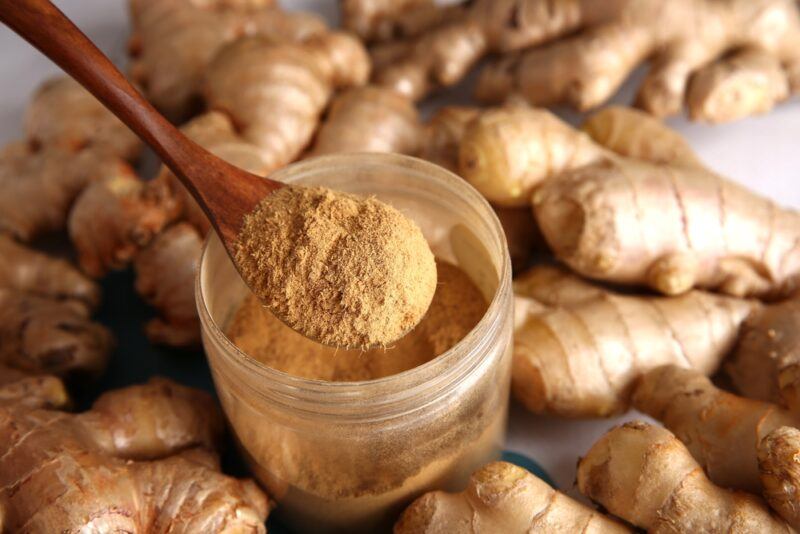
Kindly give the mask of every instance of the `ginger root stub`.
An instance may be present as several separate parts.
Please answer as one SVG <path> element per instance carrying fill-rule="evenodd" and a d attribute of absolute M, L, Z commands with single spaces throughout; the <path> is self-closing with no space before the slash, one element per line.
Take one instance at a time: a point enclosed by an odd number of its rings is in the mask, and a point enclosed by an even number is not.
<path fill-rule="evenodd" d="M 326 345 L 347 348 L 366 348 L 386 345 L 399 339 L 414 327 L 427 311 L 436 287 L 436 268 L 433 255 L 419 227 L 397 210 L 373 198 L 365 198 L 318 187 L 288 186 L 268 195 L 245 220 L 237 242 L 236 264 L 248 284 L 277 316 L 293 328 Z"/>

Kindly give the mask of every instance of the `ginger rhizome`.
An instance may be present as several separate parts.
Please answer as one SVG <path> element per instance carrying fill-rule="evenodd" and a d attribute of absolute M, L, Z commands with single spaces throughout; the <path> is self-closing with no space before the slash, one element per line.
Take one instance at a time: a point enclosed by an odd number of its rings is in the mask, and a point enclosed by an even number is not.
<path fill-rule="evenodd" d="M 635 0 L 607 3 L 600 7 L 592 2 L 561 1 L 546 24 L 563 23 L 564 19 L 555 19 L 569 9 L 571 17 L 566 24 L 540 41 L 560 39 L 553 43 L 499 59 L 483 71 L 475 93 L 480 100 L 500 102 L 510 94 L 520 94 L 533 104 L 544 105 L 566 102 L 581 110 L 590 109 L 608 100 L 638 65 L 650 59 L 651 67 L 640 87 L 636 101 L 639 106 L 657 116 L 676 115 L 686 104 L 690 118 L 710 122 L 722 122 L 765 111 L 788 95 L 789 87 L 794 91 L 800 90 L 800 12 L 793 0 L 730 0 L 723 2 L 711 0 L 681 0 L 664 3 L 657 0 Z M 563 36 L 580 29 L 576 36 Z"/>
<path fill-rule="evenodd" d="M 395 534 L 436 534 L 444 532 L 482 534 L 534 532 L 548 534 L 571 532 L 594 533 L 626 533 L 631 531 L 628 527 L 553 489 L 548 484 L 524 469 L 506 462 L 493 462 L 473 473 L 466 489 L 458 493 L 448 493 L 441 491 L 429 492 L 415 500 L 403 513 L 394 528 Z"/>
<path fill-rule="evenodd" d="M 324 22 L 317 16 L 307 13 L 290 13 L 273 6 L 274 0 L 250 0 L 239 2 L 224 0 L 199 1 L 195 0 L 130 0 L 130 7 L 133 29 L 129 48 L 133 61 L 130 69 L 133 80 L 139 84 L 150 101 L 171 119 L 183 119 L 197 108 L 202 90 L 202 78 L 207 67 L 221 48 L 239 38 L 248 35 L 261 35 L 280 42 L 293 42 L 327 31 Z"/>
<path fill-rule="evenodd" d="M 90 313 L 100 302 L 100 289 L 67 262 L 32 250 L 14 242 L 10 237 L 0 234 L 0 376 L 4 373 L 3 369 L 12 368 L 34 375 L 45 374 L 96 377 L 105 369 L 108 355 L 113 345 L 113 339 L 108 329 L 90 320 Z"/>
<path fill-rule="evenodd" d="M 326 118 L 319 127 L 314 144 L 307 156 L 314 156 L 342 152 L 390 152 L 414 155 L 419 151 L 422 138 L 421 125 L 418 111 L 413 102 L 401 95 L 387 89 L 375 86 L 365 86 L 345 91 L 336 96 L 329 107 Z"/>
<path fill-rule="evenodd" d="M 349 2 L 344 4 L 344 16 L 367 39 L 384 41 L 372 47 L 376 81 L 418 100 L 436 88 L 450 86 L 461 80 L 482 57 L 490 53 L 502 54 L 483 69 L 476 88 L 476 98 L 485 102 L 499 102 L 518 94 L 537 106 L 565 102 L 583 111 L 607 102 L 638 65 L 651 60 L 651 69 L 640 87 L 636 104 L 658 117 L 678 113 L 685 105 L 692 120 L 723 122 L 766 111 L 800 88 L 800 12 L 792 0 L 726 0 L 677 0 L 665 5 L 657 0 L 625 0 L 602 4 L 580 0 L 479 0 L 461 5 L 433 8 L 425 3 L 389 11 L 375 2 Z"/>
<path fill-rule="evenodd" d="M 738 343 L 725 367 L 728 375 L 737 389 L 746 396 L 784 405 L 800 417 L 800 301 L 792 299 L 781 303 L 764 306 L 752 314 L 743 325 Z"/>
<path fill-rule="evenodd" d="M 44 409 L 32 409 L 21 404 L 0 407 L 0 516 L 4 530 L 18 532 L 86 531 L 153 532 L 265 532 L 263 524 L 269 508 L 266 496 L 252 481 L 234 479 L 219 472 L 218 460 L 212 451 L 222 429 L 221 417 L 210 396 L 164 379 L 153 379 L 146 384 L 109 392 L 100 397 L 89 411 L 77 414 Z"/>
<path fill-rule="evenodd" d="M 126 162 L 136 158 L 140 145 L 139 140 L 91 95 L 71 79 L 57 78 L 44 83 L 34 96 L 26 113 L 26 140 L 11 143 L 0 150 L 0 231 L 10 233 L 20 240 L 29 241 L 45 233 L 63 229 L 70 209 L 74 200 L 88 184 L 105 176 L 132 173 Z"/>
<path fill-rule="evenodd" d="M 158 310 L 160 317 L 151 320 L 145 327 L 146 334 L 152 342 L 180 347 L 189 347 L 198 346 L 200 341 L 200 330 L 194 295 L 194 283 L 204 239 L 195 227 L 187 223 L 177 223 L 160 234 L 144 249 L 137 256 L 134 263 L 136 274 L 136 290 L 147 302 Z"/>
<path fill-rule="evenodd" d="M 739 325 L 744 321 L 753 306 L 748 301 L 696 291 L 677 297 L 657 297 L 620 294 L 588 283 L 562 270 L 540 265 L 516 278 L 514 285 L 516 307 L 512 388 L 516 398 L 532 411 L 571 417 L 598 417 L 624 412 L 629 407 L 632 388 L 637 377 L 655 367 L 669 363 L 693 369 L 707 375 L 714 373 L 735 342 Z"/>
<path fill-rule="evenodd" d="M 800 467 L 797 460 L 800 456 L 800 430 L 794 427 L 779 427 L 768 434 L 758 443 L 758 459 L 763 495 L 772 508 L 778 512 L 786 521 L 796 529 L 800 529 Z"/>
<path fill-rule="evenodd" d="M 167 183 L 156 180 L 145 182 L 132 173 L 120 168 L 120 173 L 110 174 L 89 184 L 76 200 L 69 215 L 68 226 L 71 240 L 78 253 L 79 263 L 84 271 L 94 277 L 103 276 L 108 270 L 123 268 L 169 223 L 177 218 L 180 208 L 178 201 Z"/>
<path fill-rule="evenodd" d="M 614 428 L 601 437 L 578 463 L 577 485 L 581 493 L 603 506 L 605 510 L 649 532 L 753 532 L 790 533 L 794 531 L 787 523 L 771 514 L 768 506 L 759 498 L 751 494 L 728 490 L 712 483 L 684 445 L 668 430 L 635 420 Z"/>
<path fill-rule="evenodd" d="M 269 170 L 274 170 L 296 159 L 311 140 L 320 117 L 335 89 L 361 85 L 366 82 L 369 71 L 369 61 L 365 51 L 358 41 L 346 34 L 338 32 L 328 32 L 299 43 L 278 44 L 265 38 L 253 37 L 240 39 L 221 49 L 208 67 L 205 77 L 204 94 L 208 106 L 229 115 L 245 140 L 261 148 L 270 160 Z"/>
<path fill-rule="evenodd" d="M 587 134 L 572 128 L 545 111 L 514 104 L 482 112 L 466 126 L 459 148 L 459 172 L 491 201 L 505 206 L 522 206 L 531 202 L 538 226 L 555 255 L 574 270 L 588 277 L 622 284 L 647 285 L 665 294 L 678 294 L 697 286 L 737 296 L 777 296 L 792 293 L 800 275 L 800 213 L 784 208 L 702 167 L 681 137 L 649 116 L 619 107 L 600 112 L 587 123 Z"/>
<path fill-rule="evenodd" d="M 705 375 L 693 370 L 669 365 L 654 369 L 642 376 L 636 386 L 633 396 L 634 407 L 660 421 L 683 442 L 713 482 L 721 486 L 759 492 L 760 486 L 757 453 L 757 447 L 767 434 L 782 426 L 798 426 L 800 420 L 788 411 L 774 404 L 742 397 L 717 388 Z"/>

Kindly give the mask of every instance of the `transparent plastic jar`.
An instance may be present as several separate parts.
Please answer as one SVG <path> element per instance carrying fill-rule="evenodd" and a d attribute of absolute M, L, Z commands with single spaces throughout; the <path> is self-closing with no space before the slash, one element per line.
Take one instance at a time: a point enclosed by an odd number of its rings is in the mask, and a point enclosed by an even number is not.
<path fill-rule="evenodd" d="M 289 166 L 273 176 L 288 183 L 325 186 L 344 191 L 374 196 L 396 207 L 419 224 L 435 255 L 459 266 L 479 286 L 490 304 L 484 317 L 466 337 L 444 354 L 411 370 L 380 379 L 360 382 L 325 382 L 296 377 L 277 371 L 247 356 L 224 335 L 225 328 L 248 292 L 215 234 L 211 234 L 202 256 L 196 291 L 204 344 L 220 400 L 236 439 L 253 472 L 279 506 L 277 512 L 286 523 L 302 532 L 373 531 L 389 527 L 408 502 L 429 489 L 459 489 L 474 469 L 499 457 L 505 432 L 510 374 L 512 327 L 511 269 L 504 234 L 496 216 L 483 197 L 457 176 L 435 165 L 410 157 L 381 154 L 348 154 L 317 158 Z"/>

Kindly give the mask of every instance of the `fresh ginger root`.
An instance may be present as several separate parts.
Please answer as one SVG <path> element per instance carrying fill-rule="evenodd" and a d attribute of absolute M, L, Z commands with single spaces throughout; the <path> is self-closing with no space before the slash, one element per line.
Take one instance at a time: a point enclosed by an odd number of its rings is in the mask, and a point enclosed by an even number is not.
<path fill-rule="evenodd" d="M 436 111 L 424 127 L 424 141 L 421 148 L 420 157 L 458 174 L 460 170 L 458 165 L 459 159 L 459 148 L 467 127 L 472 121 L 482 113 L 481 108 L 466 106 L 444 106 Z"/>
<path fill-rule="evenodd" d="M 68 227 L 71 240 L 77 251 L 80 265 L 85 272 L 94 277 L 102 276 L 112 269 L 122 268 L 168 224 L 178 217 L 181 206 L 170 185 L 163 180 L 143 181 L 131 171 L 106 176 L 89 184 L 75 201 L 69 215 Z"/>
<path fill-rule="evenodd" d="M 578 463 L 577 484 L 579 491 L 602 506 L 609 512 L 641 528 L 654 533 L 699 532 L 719 534 L 736 532 L 771 533 L 793 533 L 793 529 L 782 520 L 774 517 L 761 499 L 751 494 L 727 490 L 711 482 L 683 444 L 667 430 L 641 421 L 634 421 L 614 428 L 601 437 Z"/>
<path fill-rule="evenodd" d="M 136 289 L 145 300 L 159 311 L 160 317 L 149 322 L 146 327 L 146 333 L 151 342 L 181 347 L 200 345 L 200 330 L 194 298 L 194 280 L 200 257 L 203 242 L 202 237 L 195 228 L 186 223 L 180 223 L 172 226 L 157 236 L 136 258 L 134 264 L 136 275 Z"/>
<path fill-rule="evenodd" d="M 583 276 L 623 284 L 643 284 L 671 296 L 695 287 L 712 289 L 736 296 L 779 296 L 791 293 L 800 279 L 800 215 L 723 178 L 704 168 L 679 136 L 649 116 L 620 107 L 600 112 L 587 123 L 588 134 L 577 131 L 544 111 L 513 105 L 483 112 L 468 124 L 459 147 L 459 172 L 491 201 L 506 206 L 524 205 L 531 200 L 539 228 L 557 257 Z"/>
<path fill-rule="evenodd" d="M 365 84 L 369 71 L 369 59 L 361 44 L 351 36 L 338 32 L 328 32 L 299 43 L 278 44 L 265 38 L 256 37 L 240 39 L 221 49 L 206 71 L 204 92 L 208 106 L 212 109 L 228 114 L 245 140 L 261 148 L 270 158 L 269 170 L 274 170 L 294 160 L 312 139 L 320 116 L 335 89 Z"/>
<path fill-rule="evenodd" d="M 757 446 L 767 434 L 782 426 L 798 426 L 800 419 L 775 404 L 741 397 L 718 388 L 703 374 L 694 370 L 668 365 L 653 369 L 640 378 L 633 393 L 633 407 L 660 421 L 683 442 L 714 483 L 723 486 L 754 492 L 760 491 Z"/>
<path fill-rule="evenodd" d="M 100 288 L 67 262 L 35 251 L 16 243 L 8 236 L 0 234 L 0 324 L 0 376 L 0 383 L 10 379 L 12 368 L 30 375 L 53 374 L 61 376 L 81 375 L 95 378 L 104 370 L 113 342 L 110 332 L 102 326 L 91 321 L 88 313 L 100 303 Z M 30 383 L 35 383 L 36 379 L 32 377 Z"/>
<path fill-rule="evenodd" d="M 519 94 L 535 105 L 550 105 L 564 101 L 581 110 L 591 109 L 607 101 L 636 67 L 651 58 L 651 68 L 639 90 L 636 103 L 648 112 L 661 117 L 678 113 L 686 103 L 691 118 L 708 122 L 722 122 L 766 111 L 788 96 L 789 89 L 800 92 L 800 12 L 794 0 L 676 0 L 668 2 L 657 0 L 623 0 L 599 4 L 584 0 L 563 0 L 552 2 L 530 0 L 520 3 L 518 20 L 533 24 L 539 34 L 528 45 L 554 41 L 550 44 L 500 58 L 483 71 L 476 90 L 477 98 L 487 102 L 501 102 L 511 94 Z M 544 18 L 527 20 L 525 16 L 537 9 Z M 579 30 L 577 35 L 565 36 Z"/>
<path fill-rule="evenodd" d="M 319 129 L 313 146 L 307 156 L 314 156 L 342 152 L 390 152 L 414 155 L 418 152 L 422 135 L 419 113 L 412 101 L 390 90 L 375 86 L 364 86 L 342 92 L 333 99 L 326 116 Z"/>
<path fill-rule="evenodd" d="M 800 418 L 800 301 L 793 299 L 781 303 L 765 306 L 754 312 L 742 326 L 738 344 L 725 366 L 726 371 L 738 391 L 748 397 L 785 405 Z"/>
<path fill-rule="evenodd" d="M 660 365 L 671 363 L 711 375 L 735 342 L 738 328 L 751 309 L 751 302 L 695 291 L 676 297 L 653 297 L 619 294 L 588 283 L 560 269 L 540 265 L 516 278 L 514 284 L 516 304 L 512 388 L 516 398 L 532 411 L 570 417 L 600 417 L 623 412 L 628 409 L 633 385 L 640 375 Z"/>
<path fill-rule="evenodd" d="M 65 386 L 61 379 L 51 375 L 32 375 L 19 370 L 0 365 L 0 408 L 12 405 L 19 405 L 29 408 L 63 408 L 69 405 L 70 400 Z"/>
<path fill-rule="evenodd" d="M 436 5 L 433 0 L 340 0 L 342 24 L 343 28 L 354 33 L 367 42 L 378 41 L 385 41 L 419 33 L 441 22 L 447 11 Z"/>
<path fill-rule="evenodd" d="M 96 308 L 100 301 L 100 288 L 65 260 L 52 257 L 33 250 L 17 243 L 7 235 L 0 234 L 0 288 L 24 293 L 57 301 L 72 302 L 82 305 L 90 310 Z"/>
<path fill-rule="evenodd" d="M 87 531 L 110 532 L 265 532 L 263 524 L 269 509 L 266 497 L 251 480 L 235 480 L 220 473 L 216 457 L 211 451 L 222 428 L 221 416 L 209 395 L 162 379 L 154 379 L 146 384 L 109 392 L 100 397 L 90 410 L 79 414 L 31 408 L 20 405 L 0 407 L 0 515 L 4 530 L 18 532 Z"/>
<path fill-rule="evenodd" d="M 90 182 L 107 175 L 130 172 L 125 162 L 133 160 L 139 152 L 140 141 L 92 96 L 71 79 L 57 78 L 44 83 L 34 96 L 26 113 L 27 140 L 11 143 L 0 151 L 0 231 L 10 233 L 20 240 L 29 241 L 46 232 L 59 230 L 64 227 L 70 207 L 77 196 Z"/>
<path fill-rule="evenodd" d="M 782 427 L 774 430 L 765 436 L 758 444 L 758 460 L 764 497 L 773 509 L 777 511 L 786 521 L 796 529 L 800 529 L 800 470 L 797 459 L 800 455 L 800 430 L 793 427 Z"/>
<path fill-rule="evenodd" d="M 91 321 L 85 305 L 45 298 L 8 289 L 0 289 L 0 364 L 34 374 L 55 374 L 61 376 L 81 375 L 93 378 L 98 376 L 105 368 L 110 350 L 113 346 L 112 334 L 104 327 Z"/>
<path fill-rule="evenodd" d="M 134 33 L 130 41 L 129 51 L 132 57 L 131 76 L 143 89 L 149 100 L 166 115 L 176 120 L 185 118 L 199 106 L 203 74 L 219 50 L 227 44 L 245 35 L 262 35 L 278 42 L 295 42 L 326 31 L 325 23 L 317 16 L 307 13 L 290 13 L 273 6 L 274 0 L 129 0 Z"/>
<path fill-rule="evenodd" d="M 632 532 L 628 527 L 553 489 L 545 482 L 522 468 L 506 462 L 493 462 L 476 471 L 471 477 L 467 489 L 459 493 L 448 493 L 441 491 L 429 492 L 415 500 L 405 511 L 394 527 L 394 534 L 427 534 L 450 533 L 489 534 L 500 533 L 511 534 L 535 532 L 544 534 L 573 532 L 590 533 L 621 533 Z"/>
<path fill-rule="evenodd" d="M 58 146 L 68 151 L 75 152 L 87 149 L 94 151 L 110 153 L 128 161 L 135 161 L 141 148 L 141 142 L 135 134 L 71 77 L 56 77 L 46 81 L 37 89 L 25 113 L 25 129 L 27 138 L 36 146 Z"/>

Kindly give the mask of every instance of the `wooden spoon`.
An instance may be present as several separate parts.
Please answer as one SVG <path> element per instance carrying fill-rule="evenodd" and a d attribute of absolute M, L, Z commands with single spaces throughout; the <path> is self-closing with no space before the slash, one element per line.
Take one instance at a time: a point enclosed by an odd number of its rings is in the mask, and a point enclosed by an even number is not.
<path fill-rule="evenodd" d="M 230 164 L 212 154 L 185 136 L 147 102 L 110 61 L 63 13 L 48 0 L 0 0 L 0 20 L 39 50 L 87 89 L 147 144 L 151 147 L 190 192 L 202 208 L 220 237 L 229 255 L 234 258 L 233 245 L 242 226 L 244 216 L 252 212 L 264 197 L 285 184 L 249 173 Z"/>
<path fill-rule="evenodd" d="M 253 212 L 265 197 L 285 185 L 279 182 L 251 174 L 231 165 L 210 153 L 186 137 L 153 108 L 113 65 L 107 57 L 57 8 L 49 0 L 0 0 L 0 20 L 42 52 L 87 89 L 156 152 L 165 163 L 188 189 L 207 215 L 222 241 L 235 266 L 242 272 L 237 257 L 237 240 L 246 216 Z M 400 310 L 379 293 L 372 299 L 386 316 L 391 316 L 389 333 L 376 335 L 357 315 L 350 330 L 328 338 L 323 334 L 314 334 L 320 329 L 305 317 L 291 321 L 277 313 L 279 306 L 270 306 L 273 312 L 291 327 L 319 341 L 348 348 L 368 348 L 374 345 L 385 345 L 398 339 L 414 326 L 424 315 L 436 287 L 436 270 L 433 256 L 418 228 L 411 223 L 408 239 L 402 239 L 402 245 L 409 248 L 423 279 L 416 285 L 423 288 L 420 292 L 408 285 L 396 268 L 393 272 L 394 279 L 383 278 L 369 281 L 381 287 L 398 288 Z M 338 328 L 342 320 L 323 306 L 307 316 L 325 317 L 324 328 Z M 391 247 L 383 241 L 366 239 L 362 236 L 362 242 L 378 241 L 387 255 L 391 255 Z M 367 305 L 353 307 L 369 310 L 370 315 L 377 315 L 377 310 Z M 255 281 L 244 275 L 243 279 L 253 290 Z M 391 224 L 392 219 L 387 217 L 385 225 Z M 353 244 L 352 250 L 362 250 Z"/>

